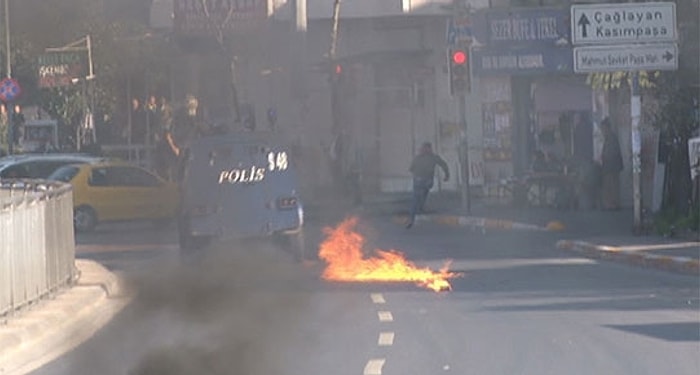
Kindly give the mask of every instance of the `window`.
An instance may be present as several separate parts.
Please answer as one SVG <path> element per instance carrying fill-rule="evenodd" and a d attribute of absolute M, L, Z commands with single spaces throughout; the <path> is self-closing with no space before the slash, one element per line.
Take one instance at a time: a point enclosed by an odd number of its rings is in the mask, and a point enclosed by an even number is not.
<path fill-rule="evenodd" d="M 0 177 L 5 178 L 29 178 L 30 176 L 28 171 L 25 165 L 18 164 L 9 167 L 4 170 L 0 173 Z"/>
<path fill-rule="evenodd" d="M 91 174 L 90 178 L 88 182 L 90 186 L 109 186 L 109 180 L 108 175 L 107 168 L 93 168 Z"/>
<path fill-rule="evenodd" d="M 52 180 L 65 182 L 69 182 L 76 176 L 79 171 L 79 168 L 74 166 L 67 166 L 59 168 L 48 177 L 48 179 Z"/>
<path fill-rule="evenodd" d="M 46 178 L 58 168 L 68 164 L 72 164 L 72 161 L 64 160 L 54 160 L 50 161 L 35 161 L 27 164 L 27 170 L 29 174 L 32 178 Z"/>
<path fill-rule="evenodd" d="M 110 185 L 115 186 L 146 187 L 155 187 L 160 185 L 160 181 L 153 175 L 139 168 L 126 166 L 121 166 L 119 167 L 110 167 L 107 172 L 108 180 Z"/>

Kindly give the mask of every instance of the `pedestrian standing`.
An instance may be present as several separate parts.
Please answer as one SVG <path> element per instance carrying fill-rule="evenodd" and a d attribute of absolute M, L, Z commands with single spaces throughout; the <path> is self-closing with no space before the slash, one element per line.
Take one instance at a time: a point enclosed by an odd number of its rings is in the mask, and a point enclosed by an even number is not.
<path fill-rule="evenodd" d="M 610 122 L 609 118 L 605 118 L 601 123 L 601 129 L 604 139 L 601 158 L 602 188 L 602 208 L 605 210 L 616 210 L 620 208 L 619 198 L 620 190 L 619 176 L 623 168 L 623 161 L 618 137 Z"/>
<path fill-rule="evenodd" d="M 185 103 L 174 114 L 171 127 L 164 135 L 167 142 L 175 157 L 174 164 L 174 178 L 178 180 L 181 176 L 184 158 L 186 157 L 188 147 L 193 140 L 209 133 L 207 125 L 204 118 L 203 110 L 198 100 L 195 96 L 188 94 L 185 99 Z"/>
<path fill-rule="evenodd" d="M 448 181 L 450 176 L 447 164 L 441 157 L 433 152 L 431 143 L 427 142 L 422 144 L 419 154 L 415 156 L 411 164 L 410 171 L 413 176 L 413 194 L 409 220 L 405 227 L 410 228 L 414 223 L 416 214 L 423 211 L 429 192 L 433 186 L 435 175 L 435 167 L 438 166 L 444 171 L 444 181 Z"/>
<path fill-rule="evenodd" d="M 177 157 L 167 138 L 171 137 L 173 118 L 172 109 L 166 97 L 161 97 L 157 108 L 158 126 L 155 131 L 155 148 L 156 152 L 155 159 L 156 172 L 162 177 L 168 180 L 172 180 L 173 176 L 172 166 L 173 166 Z"/>

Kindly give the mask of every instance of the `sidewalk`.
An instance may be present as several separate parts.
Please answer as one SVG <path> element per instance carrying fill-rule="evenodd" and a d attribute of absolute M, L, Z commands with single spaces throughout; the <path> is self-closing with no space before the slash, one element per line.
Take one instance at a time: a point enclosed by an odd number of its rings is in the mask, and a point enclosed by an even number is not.
<path fill-rule="evenodd" d="M 8 317 L 0 317 L 0 375 L 24 374 L 34 370 L 69 351 L 88 339 L 129 303 L 130 298 L 120 278 L 94 261 L 78 259 L 75 264 L 81 274 L 76 284 L 59 292 L 55 297 L 41 301 Z"/>

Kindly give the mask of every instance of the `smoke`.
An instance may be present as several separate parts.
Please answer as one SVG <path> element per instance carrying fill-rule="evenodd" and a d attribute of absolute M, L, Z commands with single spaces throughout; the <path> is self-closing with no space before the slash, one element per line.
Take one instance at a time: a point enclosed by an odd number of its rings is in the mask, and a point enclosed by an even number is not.
<path fill-rule="evenodd" d="M 274 356 L 293 342 L 293 332 L 297 322 L 305 315 L 307 299 L 300 290 L 306 273 L 283 254 L 267 244 L 252 241 L 244 244 L 221 244 L 210 250 L 206 258 L 172 266 L 169 271 L 143 275 L 133 279 L 139 289 L 139 296 L 134 306 L 137 316 L 155 315 L 169 318 L 184 335 L 178 335 L 145 351 L 134 367 L 129 371 L 129 375 L 181 375 L 265 374 L 284 373 L 282 365 Z"/>
<path fill-rule="evenodd" d="M 165 375 L 282 374 L 289 365 L 289 353 L 309 317 L 310 293 L 306 286 L 318 280 L 309 271 L 293 261 L 291 255 L 266 240 L 241 243 L 220 243 L 207 250 L 202 259 L 182 261 L 174 254 L 144 262 L 139 260 L 138 271 L 130 272 L 127 279 L 135 293 L 134 301 L 106 327 L 69 359 L 68 369 L 60 373 L 75 375 Z"/>

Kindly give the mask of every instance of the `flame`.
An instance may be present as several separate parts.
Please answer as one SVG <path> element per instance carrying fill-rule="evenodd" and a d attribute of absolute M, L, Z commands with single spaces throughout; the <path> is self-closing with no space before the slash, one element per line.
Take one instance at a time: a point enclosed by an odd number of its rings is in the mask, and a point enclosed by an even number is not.
<path fill-rule="evenodd" d="M 394 250 L 374 250 L 374 256 L 370 258 L 365 258 L 363 253 L 364 237 L 354 230 L 358 220 L 354 216 L 346 219 L 335 228 L 324 228 L 326 238 L 320 246 L 319 257 L 326 262 L 326 267 L 322 275 L 323 279 L 334 281 L 355 282 L 373 282 L 377 281 L 390 282 L 414 282 L 418 285 L 438 292 L 451 289 L 448 279 L 461 276 L 461 274 L 448 272 L 450 262 L 446 263 L 437 273 L 427 268 L 420 268 L 405 258 L 401 252 Z"/>

